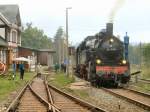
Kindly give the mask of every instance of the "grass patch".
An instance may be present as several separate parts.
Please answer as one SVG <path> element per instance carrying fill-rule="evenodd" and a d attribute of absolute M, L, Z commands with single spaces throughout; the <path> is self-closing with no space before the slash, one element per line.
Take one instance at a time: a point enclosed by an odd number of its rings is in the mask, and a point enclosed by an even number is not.
<path fill-rule="evenodd" d="M 85 90 L 74 90 L 73 94 L 75 94 L 75 95 L 80 97 L 81 98 L 85 99 L 89 97 L 88 91 L 87 93 Z"/>
<path fill-rule="evenodd" d="M 150 84 L 147 84 L 143 82 L 138 81 L 140 82 L 132 84 L 135 86 L 135 89 L 141 91 L 150 93 Z M 143 72 L 139 74 L 138 74 L 140 78 L 149 79 L 150 79 L 150 70 L 148 66 L 144 65 L 142 65 L 141 71 Z M 140 70 L 139 65 L 131 65 L 131 73 L 134 72 L 139 71 Z M 135 80 L 136 76 L 132 76 L 132 79 Z"/>
<path fill-rule="evenodd" d="M 87 91 L 83 90 L 75 90 L 68 88 L 69 84 L 73 83 L 74 82 L 75 82 L 74 76 L 73 78 L 69 77 L 68 78 L 65 74 L 61 73 L 58 73 L 56 74 L 52 76 L 51 75 L 49 79 L 53 78 L 52 79 L 54 80 L 49 80 L 49 83 L 57 87 L 63 91 L 78 97 L 82 99 L 85 99 L 89 97 L 89 95 Z"/>
<path fill-rule="evenodd" d="M 85 99 L 89 97 L 89 95 L 87 91 L 78 89 L 73 89 L 67 88 L 63 88 L 64 91 L 76 96 L 82 99 Z"/>
<path fill-rule="evenodd" d="M 142 68 L 142 78 L 149 79 L 150 79 L 150 71 L 149 67 L 145 66 L 143 67 Z"/>
<path fill-rule="evenodd" d="M 20 80 L 20 77 L 18 71 L 16 74 L 16 78 L 14 80 L 10 77 L 0 77 L 0 101 L 2 101 L 6 99 L 10 93 L 18 89 L 24 85 L 24 83 L 25 85 L 27 81 L 31 80 L 31 79 L 34 75 L 34 73 L 32 72 L 25 72 L 24 76 L 24 80 Z"/>
<path fill-rule="evenodd" d="M 147 92 L 145 93 L 150 93 L 150 84 L 146 84 L 141 82 L 139 82 L 132 85 L 135 85 L 136 89 L 140 91 Z"/>
<path fill-rule="evenodd" d="M 138 75 L 141 75 L 141 78 L 150 79 L 150 70 L 148 66 L 144 65 L 142 65 L 141 69 L 142 73 Z M 140 69 L 139 65 L 131 65 L 131 73 L 135 72 L 140 70 Z"/>
<path fill-rule="evenodd" d="M 51 77 L 55 79 L 51 81 L 49 81 L 49 82 L 58 87 L 59 87 L 63 88 L 71 83 L 73 83 L 75 81 L 74 78 L 68 77 L 63 73 L 58 73 L 52 76 L 54 77 Z"/>

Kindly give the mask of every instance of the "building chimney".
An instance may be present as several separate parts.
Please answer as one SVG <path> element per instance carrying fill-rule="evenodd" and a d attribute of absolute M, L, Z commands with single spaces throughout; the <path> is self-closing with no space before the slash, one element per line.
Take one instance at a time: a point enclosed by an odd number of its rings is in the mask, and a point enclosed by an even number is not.
<path fill-rule="evenodd" d="M 108 36 L 113 36 L 113 23 L 107 23 L 106 26 L 106 32 Z"/>

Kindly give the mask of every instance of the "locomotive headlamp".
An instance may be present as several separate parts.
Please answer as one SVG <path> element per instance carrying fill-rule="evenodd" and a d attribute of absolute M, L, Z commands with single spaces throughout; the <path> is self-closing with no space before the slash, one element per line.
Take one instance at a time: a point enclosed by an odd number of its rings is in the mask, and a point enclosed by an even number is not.
<path fill-rule="evenodd" d="M 99 60 L 98 58 L 96 61 L 97 64 L 100 64 L 101 62 L 100 58 Z"/>
<path fill-rule="evenodd" d="M 127 63 L 126 60 L 122 60 L 122 63 L 125 64 Z"/>
<path fill-rule="evenodd" d="M 110 40 L 111 43 L 115 41 L 114 40 L 112 37 Z"/>

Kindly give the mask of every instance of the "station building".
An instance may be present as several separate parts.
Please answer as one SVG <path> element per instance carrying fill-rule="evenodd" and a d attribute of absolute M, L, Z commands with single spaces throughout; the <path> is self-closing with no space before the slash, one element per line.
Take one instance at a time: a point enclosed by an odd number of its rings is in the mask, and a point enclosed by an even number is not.
<path fill-rule="evenodd" d="M 12 60 L 18 57 L 24 57 L 29 59 L 32 60 L 28 65 L 27 68 L 29 68 L 30 71 L 35 71 L 35 67 L 37 63 L 42 63 L 40 64 L 49 66 L 53 65 L 53 54 L 55 53 L 53 50 L 49 49 L 35 49 L 21 46 L 21 35 L 22 27 L 21 20 L 20 16 L 19 7 L 18 5 L 0 5 L 0 62 L 4 63 L 7 67 L 8 69 L 12 63 Z"/>
<path fill-rule="evenodd" d="M 8 66 L 12 63 L 12 59 L 17 57 L 18 55 L 18 46 L 21 46 L 21 30 L 22 30 L 20 14 L 18 5 L 0 5 L 0 61 L 4 63 Z"/>

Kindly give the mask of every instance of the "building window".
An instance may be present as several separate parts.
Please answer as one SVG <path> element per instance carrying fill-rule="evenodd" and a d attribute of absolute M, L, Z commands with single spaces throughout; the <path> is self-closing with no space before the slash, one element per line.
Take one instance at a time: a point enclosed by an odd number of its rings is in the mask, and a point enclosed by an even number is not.
<path fill-rule="evenodd" d="M 6 63 L 6 51 L 5 50 L 1 50 L 0 53 L 0 61 L 4 63 Z"/>
<path fill-rule="evenodd" d="M 12 31 L 12 42 L 16 43 L 17 33 L 16 31 Z"/>
<path fill-rule="evenodd" d="M 11 32 L 7 33 L 7 41 L 10 42 L 11 41 L 10 37 L 10 33 Z"/>
<path fill-rule="evenodd" d="M 0 28 L 0 36 L 4 38 L 5 40 L 5 28 Z"/>
<path fill-rule="evenodd" d="M 20 44 L 21 44 L 20 37 L 21 37 L 20 34 L 22 33 L 18 32 L 17 43 Z"/>
<path fill-rule="evenodd" d="M 0 51 L 0 61 L 3 61 L 3 58 L 2 51 Z"/>

